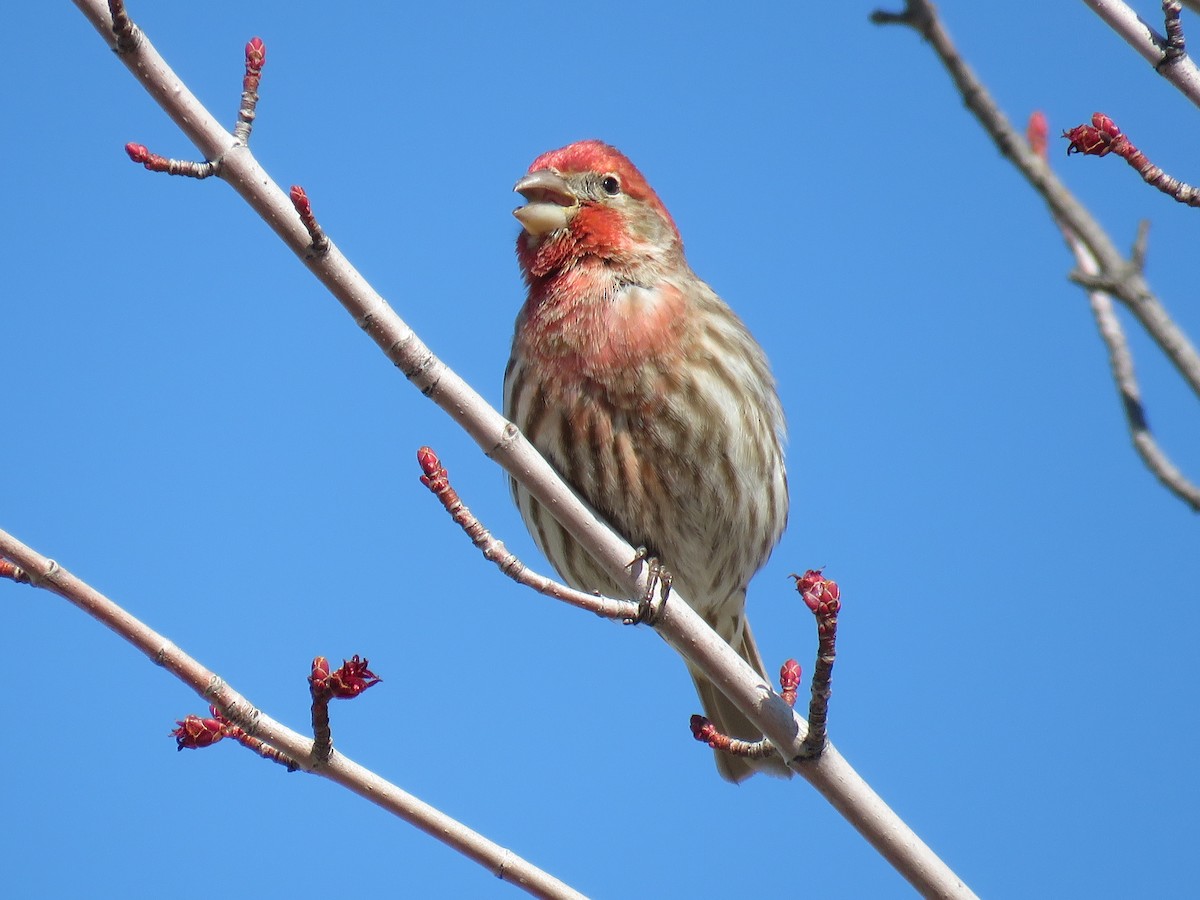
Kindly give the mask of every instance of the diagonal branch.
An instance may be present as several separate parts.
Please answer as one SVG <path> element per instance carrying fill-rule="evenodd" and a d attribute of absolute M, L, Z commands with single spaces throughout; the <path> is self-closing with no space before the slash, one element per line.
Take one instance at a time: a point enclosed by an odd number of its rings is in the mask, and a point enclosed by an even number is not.
<path fill-rule="evenodd" d="M 247 734 L 284 753 L 301 769 L 331 780 L 406 821 L 489 869 L 493 874 L 527 890 L 531 895 L 558 900 L 582 900 L 583 896 L 569 886 L 339 753 L 335 752 L 318 767 L 312 761 L 313 741 L 268 717 L 213 672 L 85 582 L 0 529 L 0 556 L 12 561 L 24 574 L 23 580 L 66 599 L 133 645 L 151 660 L 171 672 Z"/>

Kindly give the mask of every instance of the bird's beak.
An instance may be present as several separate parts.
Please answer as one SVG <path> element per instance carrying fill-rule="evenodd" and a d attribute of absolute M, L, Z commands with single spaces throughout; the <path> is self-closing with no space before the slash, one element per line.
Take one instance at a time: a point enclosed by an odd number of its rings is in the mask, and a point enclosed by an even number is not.
<path fill-rule="evenodd" d="M 549 170 L 538 170 L 523 177 L 514 186 L 514 191 L 523 195 L 527 202 L 525 206 L 515 209 L 513 214 L 519 220 L 525 231 L 534 236 L 541 236 L 566 226 L 579 207 L 579 200 L 568 183 L 561 175 Z"/>

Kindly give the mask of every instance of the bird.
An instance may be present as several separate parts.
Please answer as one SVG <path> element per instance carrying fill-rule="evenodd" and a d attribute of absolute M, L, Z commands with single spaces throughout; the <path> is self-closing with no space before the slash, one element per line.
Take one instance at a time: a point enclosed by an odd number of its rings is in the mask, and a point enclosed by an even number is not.
<path fill-rule="evenodd" d="M 504 382 L 504 414 L 589 505 L 632 544 L 671 572 L 673 587 L 766 680 L 764 665 L 744 613 L 748 582 L 767 560 L 786 527 L 789 503 L 784 454 L 787 424 L 767 357 L 740 318 L 689 266 L 676 222 L 636 166 L 618 149 L 599 140 L 582 140 L 538 156 L 513 188 L 526 202 L 513 211 L 521 226 L 515 248 L 528 295 L 517 316 Z M 577 589 L 623 596 L 621 587 L 517 480 L 509 479 L 517 507 L 536 544 L 566 582 Z M 726 735 L 754 742 L 763 735 L 710 680 L 689 666 L 705 715 Z M 755 761 L 715 751 L 719 775 L 736 784 L 759 770 L 786 777 L 791 774 L 778 754 Z"/>

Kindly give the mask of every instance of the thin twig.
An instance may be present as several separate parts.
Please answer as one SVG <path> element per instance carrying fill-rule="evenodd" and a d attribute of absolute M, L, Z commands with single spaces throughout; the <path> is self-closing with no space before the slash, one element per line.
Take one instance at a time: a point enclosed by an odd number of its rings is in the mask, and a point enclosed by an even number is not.
<path fill-rule="evenodd" d="M 334 699 L 354 699 L 382 680 L 370 670 L 367 659 L 355 655 L 349 660 L 344 660 L 342 666 L 332 672 L 327 657 L 319 656 L 313 660 L 308 681 L 310 689 L 313 738 L 312 758 L 315 768 L 327 765 L 333 753 L 333 745 L 329 709 L 329 702 Z"/>
<path fill-rule="evenodd" d="M 423 473 L 419 479 L 433 494 L 486 558 L 514 581 L 539 593 L 591 612 L 605 618 L 626 621 L 637 616 L 639 607 L 635 601 L 609 598 L 576 590 L 530 569 L 482 524 L 464 503 L 450 483 L 448 473 L 433 450 L 427 446 L 418 450 L 417 457 Z"/>
<path fill-rule="evenodd" d="M 149 171 L 193 178 L 200 180 L 219 174 L 219 162 L 184 160 L 169 158 L 153 153 L 143 145 L 132 142 L 125 145 L 126 153 L 133 162 L 141 164 Z"/>
<path fill-rule="evenodd" d="M 1200 190 L 1167 174 L 1163 169 L 1153 164 L 1147 156 L 1133 144 L 1110 117 L 1098 112 L 1092 115 L 1091 125 L 1080 125 L 1064 131 L 1062 136 L 1070 141 L 1067 151 L 1068 156 L 1074 154 L 1101 156 L 1114 154 L 1124 159 L 1147 183 L 1181 203 L 1194 207 L 1200 207 Z"/>
<path fill-rule="evenodd" d="M 840 589 L 836 582 L 824 578 L 820 570 L 810 570 L 802 576 L 794 576 L 797 590 L 816 619 L 819 640 L 818 651 L 812 679 L 808 721 L 809 731 L 803 746 L 805 758 L 814 758 L 821 755 L 827 745 L 827 723 L 832 671 L 836 658 L 836 643 L 838 620 L 840 609 Z"/>
<path fill-rule="evenodd" d="M 234 139 L 244 144 L 248 143 L 255 118 L 257 105 L 259 99 L 258 90 L 261 80 L 262 69 L 265 64 L 266 50 L 264 43 L 260 38 L 254 37 L 245 45 L 245 68 L 243 80 L 243 90 L 236 124 L 234 130 Z"/>

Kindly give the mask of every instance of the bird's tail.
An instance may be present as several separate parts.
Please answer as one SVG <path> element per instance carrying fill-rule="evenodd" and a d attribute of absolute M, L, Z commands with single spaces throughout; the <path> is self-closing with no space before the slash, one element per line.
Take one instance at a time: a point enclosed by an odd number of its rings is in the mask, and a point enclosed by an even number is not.
<path fill-rule="evenodd" d="M 721 733 L 747 741 L 757 741 L 763 738 L 761 731 L 705 676 L 689 667 L 704 714 Z M 790 778 L 793 774 L 779 754 L 774 754 L 764 759 L 753 759 L 733 755 L 714 749 L 716 765 L 721 776 L 730 782 L 739 783 L 759 771 L 776 777 Z M 741 641 L 733 644 L 735 650 L 771 685 L 772 680 L 767 678 L 764 665 L 753 637 L 748 622 L 743 622 Z"/>

